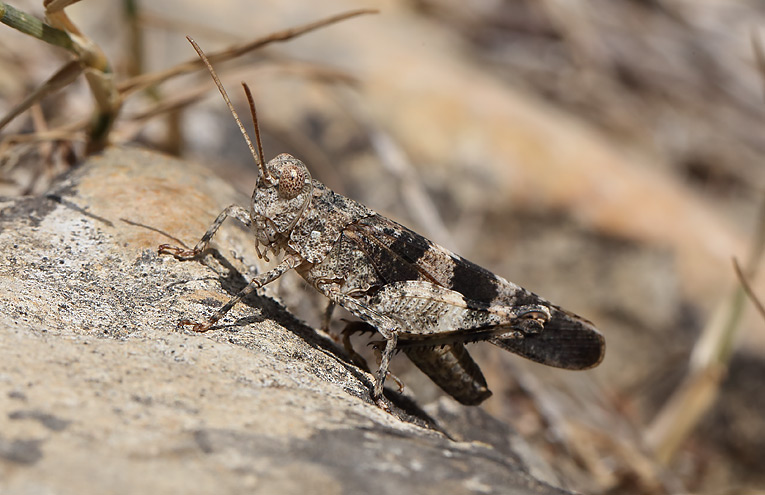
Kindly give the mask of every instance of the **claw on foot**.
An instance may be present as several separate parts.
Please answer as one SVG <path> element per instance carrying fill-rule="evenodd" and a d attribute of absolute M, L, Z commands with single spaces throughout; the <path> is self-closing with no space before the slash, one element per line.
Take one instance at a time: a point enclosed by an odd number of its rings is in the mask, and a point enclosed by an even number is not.
<path fill-rule="evenodd" d="M 398 390 L 399 393 L 403 393 L 405 389 L 405 385 L 402 380 L 401 380 L 395 375 L 389 371 L 387 372 L 387 376 L 386 378 L 392 379 L 397 384 Z"/>
<path fill-rule="evenodd" d="M 188 260 L 193 258 L 197 256 L 198 252 L 192 249 L 190 250 L 168 244 L 161 244 L 158 248 L 158 255 L 165 254 L 171 254 L 176 258 L 182 260 Z"/>
<path fill-rule="evenodd" d="M 186 319 L 178 321 L 177 327 L 182 328 L 190 326 L 192 331 L 202 333 L 207 331 L 211 328 L 212 324 L 210 322 L 202 324 L 203 323 L 196 323 Z"/>

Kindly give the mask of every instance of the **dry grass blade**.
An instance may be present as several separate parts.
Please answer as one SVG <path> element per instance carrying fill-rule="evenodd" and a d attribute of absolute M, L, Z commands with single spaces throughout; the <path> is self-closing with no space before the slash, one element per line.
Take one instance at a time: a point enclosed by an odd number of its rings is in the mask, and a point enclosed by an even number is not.
<path fill-rule="evenodd" d="M 646 431 L 646 443 L 651 447 L 659 461 L 665 464 L 669 462 L 701 418 L 708 410 L 714 402 L 718 395 L 720 383 L 725 375 L 726 367 L 718 363 L 710 363 L 706 368 L 695 370 L 688 374 Z"/>
<path fill-rule="evenodd" d="M 233 45 L 227 48 L 211 54 L 207 57 L 211 64 L 233 59 L 246 53 L 272 43 L 286 41 L 328 25 L 361 15 L 377 13 L 377 9 L 357 9 L 299 26 L 282 30 L 246 43 Z M 200 59 L 194 59 L 178 65 L 167 70 L 135 77 L 119 85 L 118 89 L 124 95 L 165 81 L 176 76 L 195 71 L 204 66 Z"/>
<path fill-rule="evenodd" d="M 681 384 L 657 415 L 646 431 L 646 442 L 652 448 L 661 462 L 668 463 L 698 422 L 709 409 L 718 395 L 720 384 L 727 371 L 728 363 L 733 352 L 733 344 L 739 329 L 743 313 L 748 285 L 734 259 L 734 266 L 741 282 L 721 303 L 712 319 L 707 325 L 695 345 L 690 360 L 688 373 Z M 765 252 L 765 204 L 763 203 L 752 244 L 752 249 L 746 264 L 748 273 L 754 273 L 760 264 Z"/>
<path fill-rule="evenodd" d="M 743 271 L 735 258 L 733 259 L 734 269 L 742 288 L 755 305 L 761 315 L 765 318 L 765 309 L 762 303 L 756 296 L 748 280 L 754 276 L 761 264 L 762 260 L 765 255 L 765 199 L 760 208 L 757 224 L 758 228 L 755 237 L 747 265 Z M 762 48 L 757 41 L 759 49 L 758 62 L 762 64 L 761 67 L 763 80 L 765 81 L 765 56 L 763 56 Z"/>
<path fill-rule="evenodd" d="M 44 4 L 47 12 L 58 12 L 64 10 L 68 6 L 78 2 L 81 0 L 51 0 L 53 1 L 45 2 Z"/>
<path fill-rule="evenodd" d="M 56 28 L 43 22 L 38 19 L 3 2 L 0 2 L 0 22 L 9 26 L 25 34 L 45 42 L 65 49 L 76 55 L 77 50 L 73 41 L 69 34 L 65 31 Z"/>
<path fill-rule="evenodd" d="M 320 82 L 335 83 L 350 85 L 358 84 L 358 80 L 352 76 L 337 69 L 298 61 L 285 60 L 279 61 L 279 65 L 272 67 L 259 67 L 255 69 L 248 67 L 242 70 L 231 68 L 224 78 L 232 79 L 245 77 L 257 70 L 258 74 L 271 71 L 280 74 L 289 74 Z M 192 104 L 198 102 L 200 97 L 209 91 L 209 84 L 200 84 L 184 94 L 175 93 L 172 98 L 158 98 L 151 108 L 122 117 L 132 121 L 143 121 Z"/>
<path fill-rule="evenodd" d="M 734 270 L 740 283 L 742 287 L 749 297 L 754 304 L 761 316 L 765 319 L 765 307 L 756 295 L 753 290 L 737 261 L 734 257 L 733 262 Z"/>
<path fill-rule="evenodd" d="M 123 120 L 128 120 L 136 123 L 140 123 L 153 118 L 159 116 L 184 108 L 198 102 L 203 95 L 209 93 L 209 87 L 201 87 L 201 86 L 190 91 L 181 94 L 177 94 L 170 98 L 163 99 L 158 103 L 145 110 L 134 113 L 128 116 L 123 116 Z"/>
<path fill-rule="evenodd" d="M 0 1 L 0 20 L 4 23 L 36 38 L 66 49 L 75 54 L 76 62 L 71 62 L 58 72 L 33 94 L 28 97 L 4 120 L 3 124 L 17 115 L 19 109 L 24 109 L 48 94 L 70 83 L 79 73 L 84 72 L 92 93 L 96 102 L 95 114 L 89 129 L 86 153 L 96 152 L 104 148 L 108 142 L 111 127 L 121 107 L 121 99 L 114 85 L 112 71 L 106 56 L 95 43 L 82 33 L 69 18 L 63 9 L 77 0 L 45 0 L 46 23 L 13 8 Z"/>
<path fill-rule="evenodd" d="M 87 119 L 83 119 L 70 125 L 54 129 L 44 131 L 40 131 L 30 134 L 15 134 L 3 136 L 0 142 L 0 157 L 7 147 L 19 143 L 58 141 L 84 141 L 85 139 L 80 131 L 87 125 Z"/>
<path fill-rule="evenodd" d="M 71 61 L 65 65 L 55 73 L 43 84 L 12 109 L 9 112 L 0 122 L 0 130 L 16 117 L 28 109 L 34 104 L 51 94 L 68 85 L 76 79 L 83 72 L 83 67 L 77 61 Z"/>

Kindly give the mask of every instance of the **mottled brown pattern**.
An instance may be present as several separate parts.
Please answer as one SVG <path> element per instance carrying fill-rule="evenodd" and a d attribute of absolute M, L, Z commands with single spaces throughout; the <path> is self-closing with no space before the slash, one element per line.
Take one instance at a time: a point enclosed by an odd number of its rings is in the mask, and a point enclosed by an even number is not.
<path fill-rule="evenodd" d="M 337 194 L 311 178 L 305 164 L 283 153 L 267 164 L 269 177 L 260 179 L 253 195 L 249 222 L 257 243 L 264 248 L 264 255 L 286 253 L 285 260 L 272 270 L 255 278 L 244 290 L 225 305 L 205 324 L 192 324 L 195 330 L 205 331 L 245 295 L 277 278 L 293 267 L 315 288 L 376 329 L 387 341 L 374 392 L 376 398 L 380 398 L 389 360 L 396 348 L 403 348 L 409 358 L 439 386 L 463 404 L 477 404 L 490 395 L 482 374 L 465 349 L 463 343 L 484 340 L 538 362 L 568 369 L 584 369 L 599 364 L 604 351 L 604 340 L 590 323 L 503 279 L 354 201 Z M 240 207 L 232 206 L 221 214 L 193 251 L 184 251 L 165 246 L 160 250 L 184 258 L 193 257 L 203 251 L 223 220 L 230 215 L 247 224 L 248 220 Z M 280 184 L 283 173 L 287 183 Z"/>
<path fill-rule="evenodd" d="M 256 155 L 262 171 L 253 194 L 250 212 L 234 204 L 221 213 L 193 250 L 167 245 L 159 246 L 159 252 L 172 254 L 181 259 L 191 259 L 203 252 L 226 217 L 232 216 L 252 229 L 258 254 L 264 257 L 285 253 L 283 260 L 270 271 L 259 275 L 203 324 L 182 321 L 197 331 L 206 331 L 247 294 L 276 279 L 290 269 L 296 269 L 305 280 L 331 300 L 376 329 L 386 341 L 373 393 L 375 399 L 380 401 L 390 359 L 397 347 L 404 349 L 408 357 L 440 387 L 463 404 L 478 404 L 490 395 L 483 374 L 464 348 L 463 343 L 484 340 L 533 360 L 557 367 L 583 369 L 598 365 L 606 349 L 603 338 L 589 322 L 484 269 L 350 199 L 335 193 L 312 178 L 307 168 L 300 160 L 283 153 L 264 166 Z"/>

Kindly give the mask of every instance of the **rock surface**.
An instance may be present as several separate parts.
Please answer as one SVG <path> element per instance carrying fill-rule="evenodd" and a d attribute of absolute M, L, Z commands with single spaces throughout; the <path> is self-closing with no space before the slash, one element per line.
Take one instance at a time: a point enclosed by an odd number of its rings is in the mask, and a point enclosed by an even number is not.
<path fill-rule="evenodd" d="M 0 204 L 0 475 L 0 492 L 7 494 L 66 493 L 316 493 L 467 493 L 568 494 L 532 477 L 509 445 L 508 431 L 499 429 L 493 446 L 479 441 L 456 441 L 410 404 L 408 413 L 393 403 L 389 414 L 369 401 L 372 377 L 353 366 L 331 340 L 302 324 L 270 297 L 254 296 L 237 306 L 216 330 L 204 335 L 175 330 L 179 318 L 201 319 L 243 285 L 247 265 L 257 259 L 244 231 L 226 223 L 205 262 L 183 262 L 156 254 L 156 245 L 178 238 L 193 244 L 220 210 L 232 202 L 247 204 L 230 187 L 201 168 L 137 149 L 114 148 L 80 166 L 45 196 L 6 200 Z M 390 394 L 398 405 L 408 401 Z"/>

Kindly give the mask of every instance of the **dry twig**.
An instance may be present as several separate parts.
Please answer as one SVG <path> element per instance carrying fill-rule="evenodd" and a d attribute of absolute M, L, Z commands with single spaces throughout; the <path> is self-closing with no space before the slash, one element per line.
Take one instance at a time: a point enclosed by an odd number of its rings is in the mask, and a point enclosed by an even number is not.
<path fill-rule="evenodd" d="M 286 41 L 328 25 L 353 17 L 366 14 L 377 13 L 376 9 L 357 9 L 299 26 L 282 30 L 248 42 L 233 45 L 208 55 L 210 62 L 214 64 L 233 59 L 244 54 L 272 43 Z M 121 94 L 125 95 L 165 81 L 176 76 L 192 72 L 203 68 L 202 62 L 197 58 L 188 61 L 166 70 L 133 78 L 118 85 Z"/>

